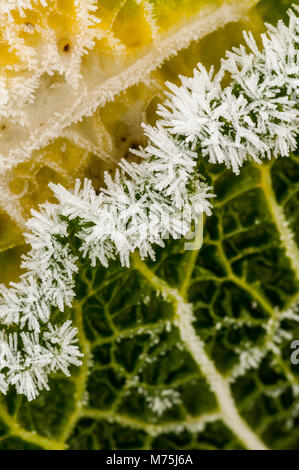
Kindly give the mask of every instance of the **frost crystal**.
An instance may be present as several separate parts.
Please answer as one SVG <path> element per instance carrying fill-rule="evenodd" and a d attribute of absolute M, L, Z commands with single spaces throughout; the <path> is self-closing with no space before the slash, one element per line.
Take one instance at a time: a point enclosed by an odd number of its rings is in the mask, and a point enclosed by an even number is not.
<path fill-rule="evenodd" d="M 168 99 L 164 105 L 159 107 L 158 113 L 163 119 L 163 125 L 174 135 L 180 135 L 192 150 L 198 151 L 201 156 L 208 158 L 211 163 L 224 163 L 237 174 L 244 161 L 250 158 L 261 164 L 261 159 L 287 155 L 296 148 L 296 139 L 299 124 L 298 109 L 299 63 L 298 37 L 299 33 L 299 21 L 294 12 L 289 12 L 290 20 L 288 27 L 281 20 L 275 28 L 269 25 L 267 34 L 262 35 L 264 50 L 260 52 L 251 34 L 243 34 L 249 50 L 248 54 L 244 46 L 227 53 L 227 58 L 223 61 L 219 73 L 214 76 L 212 68 L 209 74 L 203 66 L 199 65 L 192 78 L 182 77 L 182 87 L 169 84 Z M 230 73 L 233 82 L 223 90 L 221 84 L 225 73 Z"/>
<path fill-rule="evenodd" d="M 259 51 L 251 35 L 245 35 L 249 53 L 242 47 L 228 54 L 216 76 L 199 65 L 192 78 L 182 78 L 182 87 L 169 85 L 168 101 L 158 109 L 161 117 L 155 127 L 144 126 L 149 145 L 133 152 L 142 160 L 139 164 L 122 161 L 113 179 L 109 174 L 105 175 L 106 188 L 97 195 L 88 179 L 82 184 L 77 181 L 74 191 L 70 192 L 60 185 L 50 185 L 59 203 L 55 204 L 45 203 L 38 211 L 32 211 L 32 218 L 27 224 L 29 231 L 25 236 L 32 249 L 23 259 L 22 267 L 27 270 L 19 283 L 11 283 L 9 288 L 1 287 L 0 319 L 4 327 L 0 333 L 0 388 L 4 394 L 10 385 L 15 385 L 17 392 L 26 395 L 30 401 L 43 389 L 48 389 L 48 375 L 59 370 L 68 375 L 70 366 L 81 364 L 76 332 L 69 319 L 63 323 L 59 317 L 52 324 L 51 315 L 56 308 L 63 312 L 65 306 L 71 306 L 75 293 L 74 277 L 79 256 L 88 257 L 93 265 L 99 262 L 108 267 L 109 261 L 119 256 L 122 265 L 129 266 L 130 254 L 138 249 L 142 258 L 155 256 L 153 245 L 164 245 L 163 240 L 169 237 L 180 238 L 188 233 L 192 224 L 204 213 L 211 214 L 211 189 L 198 172 L 198 157 L 207 157 L 213 163 L 224 163 L 236 172 L 249 155 L 259 163 L 262 157 L 286 155 L 295 148 L 299 122 L 297 96 L 299 81 L 298 17 L 291 11 L 289 27 L 280 22 L 276 28 L 269 26 L 268 34 L 263 36 L 264 51 Z M 251 368 L 261 358 L 256 353 L 253 358 L 244 353 L 241 358 L 241 369 Z M 165 395 L 162 400 L 151 403 L 158 414 L 169 405 Z M 232 84 L 223 90 L 221 84 L 223 76 L 228 72 L 232 75 Z M 81 245 L 78 254 L 70 243 L 70 229 Z M 279 339 L 284 333 L 279 329 Z"/>

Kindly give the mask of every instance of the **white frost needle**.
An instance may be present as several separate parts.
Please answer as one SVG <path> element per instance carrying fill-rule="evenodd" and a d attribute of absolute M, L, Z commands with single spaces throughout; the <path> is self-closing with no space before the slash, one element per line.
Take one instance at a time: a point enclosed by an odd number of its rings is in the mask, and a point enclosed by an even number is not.
<path fill-rule="evenodd" d="M 45 203 L 38 211 L 32 211 L 33 216 L 28 222 L 26 240 L 31 246 L 31 251 L 24 258 L 22 265 L 27 271 L 19 283 L 11 283 L 9 288 L 1 286 L 0 317 L 3 327 L 0 333 L 0 389 L 4 394 L 12 384 L 30 400 L 36 397 L 41 389 L 48 389 L 48 375 L 59 370 L 68 375 L 70 365 L 80 365 L 80 353 L 76 337 L 77 332 L 70 320 L 63 322 L 59 317 L 52 321 L 51 316 L 54 309 L 64 310 L 65 306 L 71 306 L 75 293 L 74 274 L 78 271 L 77 263 L 79 255 L 89 258 L 93 267 L 98 261 L 105 266 L 118 255 L 123 266 L 129 266 L 130 254 L 138 248 L 142 259 L 148 256 L 154 259 L 154 245 L 164 246 L 163 240 L 169 237 L 179 238 L 187 234 L 192 223 L 204 212 L 209 215 L 211 210 L 211 189 L 198 172 L 197 163 L 202 156 L 213 163 L 224 163 L 236 173 L 249 157 L 260 163 L 262 158 L 285 156 L 295 149 L 298 132 L 299 40 L 299 21 L 295 12 L 291 10 L 289 26 L 279 22 L 276 28 L 269 26 L 267 34 L 262 37 L 264 49 L 260 52 L 251 34 L 244 34 L 249 51 L 243 46 L 228 53 L 218 73 L 209 72 L 201 65 L 195 70 L 193 78 L 182 77 L 182 86 L 169 85 L 168 99 L 158 111 L 161 118 L 154 127 L 144 126 L 148 141 L 147 147 L 133 151 L 142 159 L 140 164 L 122 161 L 114 177 L 105 174 L 106 187 L 97 195 L 90 181 L 85 180 L 82 187 L 78 180 L 72 193 L 60 185 L 50 184 L 59 203 L 55 204 Z M 70 225 L 80 244 L 80 253 L 75 253 L 70 244 Z M 231 75 L 231 84 L 224 89 L 220 86 L 226 73 Z"/>

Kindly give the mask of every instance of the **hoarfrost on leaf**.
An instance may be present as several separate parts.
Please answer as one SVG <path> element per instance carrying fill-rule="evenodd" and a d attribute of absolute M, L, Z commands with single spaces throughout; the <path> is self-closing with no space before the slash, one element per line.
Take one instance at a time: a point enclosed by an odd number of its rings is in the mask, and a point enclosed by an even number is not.
<path fill-rule="evenodd" d="M 86 434 L 86 419 L 91 433 L 98 434 L 103 427 L 110 440 L 105 445 L 113 448 L 123 445 L 119 439 L 129 427 L 137 446 L 163 447 L 172 433 L 193 443 L 201 439 L 213 447 L 213 435 L 224 437 L 219 447 L 262 449 L 268 446 L 279 447 L 286 438 L 283 430 L 296 425 L 298 388 L 296 372 L 289 360 L 289 342 L 298 330 L 296 283 L 298 279 L 296 238 L 286 235 L 294 231 L 293 201 L 297 194 L 294 182 L 298 163 L 294 155 L 262 165 L 248 164 L 237 178 L 219 166 L 209 165 L 203 157 L 200 126 L 192 130 L 192 136 L 174 133 L 172 123 L 163 115 L 156 125 L 145 127 L 148 145 L 136 151 L 141 163 L 122 162 L 114 177 L 106 174 L 106 187 L 97 194 L 88 180 L 69 191 L 61 185 L 51 185 L 57 200 L 56 204 L 47 203 L 31 215 L 26 236 L 32 250 L 23 259 L 24 274 L 20 282 L 3 289 L 1 300 L 0 387 L 4 394 L 13 386 L 31 401 L 43 390 L 52 389 L 28 406 L 34 413 L 46 395 L 60 401 L 74 386 L 76 398 L 70 407 L 70 414 L 57 434 L 56 447 L 67 441 L 85 447 L 79 439 Z M 224 102 L 231 96 L 234 104 L 234 129 L 239 127 L 240 116 L 250 128 L 250 119 L 259 123 L 261 109 L 245 98 L 242 87 L 236 87 L 238 72 L 231 70 L 232 80 L 230 88 L 222 89 Z M 282 103 L 274 99 L 272 112 L 278 126 L 290 129 L 295 121 L 298 133 L 298 104 L 288 94 L 288 88 L 281 84 Z M 211 214 L 212 185 L 217 193 L 212 215 L 205 220 L 205 242 L 200 252 L 184 252 L 181 239 L 203 213 Z M 242 156 L 242 141 L 228 124 L 221 129 L 232 137 L 232 149 L 225 147 L 221 158 L 237 172 L 245 160 Z M 212 112 L 210 83 L 218 79 L 200 66 L 197 73 L 205 76 L 207 84 L 201 100 L 191 101 Z M 267 60 L 247 36 L 253 53 L 241 52 L 243 65 L 248 62 L 249 76 L 256 59 L 262 71 Z M 249 143 L 256 148 L 267 146 L 275 156 L 276 136 L 269 134 L 271 116 L 263 133 Z M 162 113 L 185 91 L 189 94 L 196 78 L 184 79 L 181 87 L 172 89 Z M 292 123 L 280 109 L 290 106 L 297 116 Z M 271 42 L 282 34 L 280 26 L 270 30 Z M 298 25 L 298 18 L 290 12 L 290 37 L 294 32 L 294 21 Z M 274 438 L 271 430 L 277 419 L 283 420 Z M 155 263 L 143 261 L 147 257 L 153 258 L 159 250 L 159 260 Z M 293 432 L 288 438 L 288 447 L 296 448 Z M 286 191 L 279 187 L 278 178 L 283 173 Z M 37 443 L 40 434 L 29 433 L 28 439 Z M 254 73 L 246 86 L 254 90 Z M 50 438 L 41 444 L 50 447 L 54 441 Z M 273 67 L 273 47 L 268 46 Z M 228 66 L 224 60 L 219 77 Z M 65 381 L 58 372 L 72 376 Z M 140 289 L 147 302 L 140 302 Z M 246 116 L 249 106 L 255 113 Z M 63 384 L 59 392 L 55 388 L 58 383 Z M 155 418 L 149 412 L 149 407 L 155 411 Z M 24 432 L 19 426 L 13 432 Z"/>

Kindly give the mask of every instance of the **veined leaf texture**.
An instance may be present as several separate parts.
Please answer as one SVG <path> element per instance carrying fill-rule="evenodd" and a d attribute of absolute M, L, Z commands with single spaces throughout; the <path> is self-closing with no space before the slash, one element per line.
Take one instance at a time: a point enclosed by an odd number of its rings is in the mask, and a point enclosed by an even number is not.
<path fill-rule="evenodd" d="M 198 251 L 184 251 L 184 240 L 168 242 L 166 248 L 160 250 L 156 262 L 145 263 L 134 255 L 130 269 L 124 269 L 116 262 L 108 269 L 82 262 L 77 278 L 77 297 L 73 307 L 62 314 L 74 321 L 79 331 L 80 348 L 84 354 L 82 367 L 74 370 L 70 378 L 58 376 L 51 380 L 51 390 L 43 393 L 31 403 L 12 392 L 0 400 L 0 449 L 221 449 L 256 448 L 297 449 L 299 440 L 298 367 L 290 362 L 290 341 L 299 337 L 297 301 L 299 276 L 298 228 L 298 154 L 262 165 L 246 164 L 238 177 L 224 168 L 200 162 L 201 170 L 217 195 L 212 216 L 205 218 L 203 247 Z M 264 20 L 275 23 L 292 3 L 283 1 L 242 2 L 162 1 L 129 1 L 76 2 L 58 1 L 6 2 L 6 8 L 1 7 L 1 124 L 1 235 L 2 280 L 7 282 L 18 276 L 19 256 L 23 249 L 21 232 L 30 209 L 51 196 L 46 184 L 51 181 L 71 186 L 75 177 L 88 175 L 99 188 L 104 169 L 113 169 L 120 157 L 132 158 L 127 149 L 144 142 L 140 121 L 154 122 L 156 104 L 163 99 L 164 80 L 177 81 L 179 73 L 189 75 L 198 61 L 217 66 L 226 49 L 241 42 L 242 29 L 251 29 L 256 36 L 262 31 Z"/>

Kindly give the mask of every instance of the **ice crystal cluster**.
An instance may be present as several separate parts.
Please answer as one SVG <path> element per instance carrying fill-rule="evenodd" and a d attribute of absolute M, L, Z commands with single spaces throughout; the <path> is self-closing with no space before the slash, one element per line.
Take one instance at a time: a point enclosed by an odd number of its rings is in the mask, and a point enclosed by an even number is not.
<path fill-rule="evenodd" d="M 140 163 L 129 163 L 123 160 L 113 179 L 109 174 L 105 176 L 106 187 L 97 194 L 87 179 L 82 186 L 78 180 L 73 193 L 60 185 L 50 185 L 59 203 L 55 204 L 46 203 L 37 211 L 33 211 L 27 227 L 26 239 L 32 250 L 24 257 L 23 266 L 26 270 L 21 281 L 2 288 L 0 315 L 2 325 L 0 351 L 0 384 L 5 394 L 10 385 L 15 385 L 17 392 L 26 395 L 30 400 L 36 397 L 40 390 L 48 388 L 48 375 L 59 370 L 68 375 L 70 365 L 79 365 L 81 354 L 77 345 L 76 332 L 69 321 L 61 322 L 52 316 L 54 310 L 64 311 L 65 307 L 71 306 L 75 295 L 75 276 L 79 257 L 89 258 L 93 267 L 98 261 L 105 266 L 118 255 L 123 266 L 129 266 L 131 254 L 138 250 L 142 259 L 149 256 L 154 260 L 154 245 L 164 245 L 163 240 L 170 236 L 175 239 L 186 235 L 192 224 L 203 213 L 210 214 L 212 191 L 198 171 L 198 161 L 203 158 L 212 163 L 224 163 L 236 173 L 248 157 L 261 164 L 261 159 L 279 155 L 286 156 L 295 149 L 299 123 L 297 94 L 299 81 L 298 15 L 292 10 L 288 25 L 279 22 L 276 28 L 269 26 L 268 32 L 262 36 L 263 50 L 259 50 L 251 35 L 245 34 L 248 51 L 243 47 L 230 52 L 222 63 L 219 73 L 208 72 L 199 64 L 192 79 L 183 77 L 181 87 L 169 84 L 168 100 L 159 109 L 160 118 L 155 126 L 145 126 L 148 145 L 133 152 L 141 159 Z M 232 83 L 223 89 L 222 80 L 228 72 Z M 79 243 L 79 252 L 70 243 L 70 232 Z"/>
<path fill-rule="evenodd" d="M 129 146 L 144 143 L 140 124 L 154 108 L 151 103 L 160 95 L 167 77 L 172 76 L 170 60 L 174 56 L 179 57 L 182 64 L 188 63 L 189 45 L 231 22 L 246 21 L 248 11 L 258 0 L 177 0 L 168 2 L 153 0 L 72 0 L 22 1 L 9 2 L 2 0 L 0 5 L 0 224 L 3 228 L 0 239 L 0 248 L 4 250 L 23 243 L 22 234 L 30 209 L 52 197 L 47 183 L 54 180 L 69 188 L 73 186 L 75 179 L 83 174 L 92 178 L 94 184 L 101 186 L 103 170 L 113 167 L 127 153 Z M 199 55 L 189 66 L 190 70 L 199 59 Z M 9 273 L 1 279 L 9 280 Z"/>
<path fill-rule="evenodd" d="M 250 1 L 238 2 L 195 2 L 189 12 L 184 11 L 184 2 L 178 7 L 177 17 L 165 3 L 145 0 L 128 0 L 111 4 L 94 0 L 26 0 L 4 1 L 0 3 L 1 46 L 0 51 L 1 64 L 0 75 L 0 137 L 1 141 L 0 168 L 4 170 L 28 159 L 33 151 L 46 145 L 51 139 L 61 136 L 64 128 L 92 114 L 97 107 L 112 99 L 118 93 L 146 77 L 169 57 L 213 28 L 239 18 L 254 2 Z M 171 30 L 171 21 L 178 22 L 179 15 L 184 15 L 185 21 L 173 36 Z M 212 13 L 212 17 L 204 23 L 203 18 Z"/>

